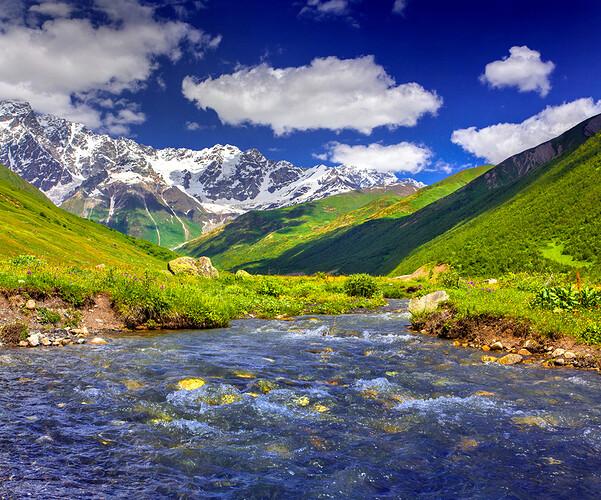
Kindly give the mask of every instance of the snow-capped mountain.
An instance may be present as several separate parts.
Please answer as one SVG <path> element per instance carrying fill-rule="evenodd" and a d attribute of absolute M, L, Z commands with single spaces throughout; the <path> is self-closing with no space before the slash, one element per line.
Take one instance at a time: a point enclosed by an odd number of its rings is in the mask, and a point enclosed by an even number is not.
<path fill-rule="evenodd" d="M 43 191 L 56 204 L 78 215 L 99 221 L 123 232 L 169 246 L 175 245 L 250 210 L 277 208 L 376 185 L 399 183 L 395 175 L 346 166 L 302 168 L 285 161 L 268 160 L 259 151 L 252 149 L 244 152 L 231 145 L 218 145 L 198 151 L 187 149 L 155 149 L 122 137 L 116 139 L 91 132 L 83 125 L 50 115 L 36 115 L 27 102 L 0 101 L 0 162 Z M 403 181 L 415 185 L 416 181 L 408 179 Z"/>

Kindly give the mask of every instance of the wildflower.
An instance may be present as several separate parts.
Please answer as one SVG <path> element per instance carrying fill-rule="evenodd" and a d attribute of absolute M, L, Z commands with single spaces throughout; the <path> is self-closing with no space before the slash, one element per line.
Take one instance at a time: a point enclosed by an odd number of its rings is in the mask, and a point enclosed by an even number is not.
<path fill-rule="evenodd" d="M 28 275 L 31 275 L 32 273 L 29 269 L 27 272 Z"/>

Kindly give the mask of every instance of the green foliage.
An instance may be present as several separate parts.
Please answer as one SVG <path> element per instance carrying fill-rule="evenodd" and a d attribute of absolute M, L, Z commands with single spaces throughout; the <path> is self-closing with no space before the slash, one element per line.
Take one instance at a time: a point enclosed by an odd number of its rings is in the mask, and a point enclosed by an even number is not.
<path fill-rule="evenodd" d="M 344 289 L 347 295 L 355 297 L 365 297 L 370 298 L 375 296 L 381 292 L 376 281 L 373 277 L 367 274 L 355 274 L 349 276 L 345 282 Z"/>
<path fill-rule="evenodd" d="M 459 288 L 460 284 L 460 275 L 458 270 L 454 268 L 450 268 L 445 271 L 441 272 L 438 277 L 438 282 L 443 286 L 447 288 Z"/>
<path fill-rule="evenodd" d="M 60 314 L 56 312 L 51 311 L 46 308 L 39 308 L 37 311 L 39 317 L 40 323 L 45 324 L 53 324 L 55 325 L 60 323 L 62 319 Z"/>
<path fill-rule="evenodd" d="M 276 278 L 268 276 L 260 277 L 255 287 L 256 292 L 261 295 L 264 295 L 276 297 L 283 294 L 285 290 L 281 282 L 276 279 Z"/>
<path fill-rule="evenodd" d="M 601 345 L 601 323 L 595 321 L 587 320 L 584 324 L 581 330 L 577 332 L 576 337 L 580 342 L 591 345 Z"/>
<path fill-rule="evenodd" d="M 539 307 L 556 311 L 580 309 L 587 309 L 599 306 L 601 303 L 601 290 L 596 289 L 589 287 L 584 287 L 579 290 L 575 287 L 551 286 L 553 287 L 545 287 L 539 290 L 535 295 L 532 301 L 533 307 Z"/>

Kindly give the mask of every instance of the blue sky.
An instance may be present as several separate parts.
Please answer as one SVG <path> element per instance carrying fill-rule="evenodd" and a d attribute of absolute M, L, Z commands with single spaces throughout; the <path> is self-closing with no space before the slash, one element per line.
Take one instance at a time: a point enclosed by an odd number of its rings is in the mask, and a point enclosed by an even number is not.
<path fill-rule="evenodd" d="M 217 0 L 187 1 L 97 0 L 1 0 L 0 5 L 0 99 L 28 100 L 37 112 L 51 113 L 84 123 L 95 131 L 128 137 L 157 148 L 169 147 L 204 148 L 218 143 L 259 149 L 265 156 L 303 166 L 349 164 L 396 172 L 430 184 L 464 167 L 496 162 L 555 136 L 588 117 L 601 112 L 601 4 L 598 0 L 548 1 L 530 0 L 478 1 L 444 0 Z"/>

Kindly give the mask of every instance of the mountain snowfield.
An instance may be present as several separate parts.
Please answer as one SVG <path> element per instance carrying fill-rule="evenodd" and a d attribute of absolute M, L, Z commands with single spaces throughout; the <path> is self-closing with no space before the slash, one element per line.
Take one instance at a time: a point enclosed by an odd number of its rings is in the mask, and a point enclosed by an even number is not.
<path fill-rule="evenodd" d="M 145 238 L 164 246 L 174 246 L 222 224 L 247 211 L 279 208 L 358 189 L 401 182 L 423 187 L 422 183 L 409 179 L 400 180 L 393 174 L 343 165 L 331 168 L 321 164 L 312 168 L 298 167 L 286 161 L 267 160 L 257 149 L 243 151 L 232 145 L 218 145 L 198 151 L 181 148 L 154 149 L 123 137 L 116 138 L 91 132 L 83 125 L 50 115 L 36 115 L 27 102 L 0 101 L 0 162 L 40 189 L 56 204 L 78 215 L 95 220 L 133 236 Z"/>

